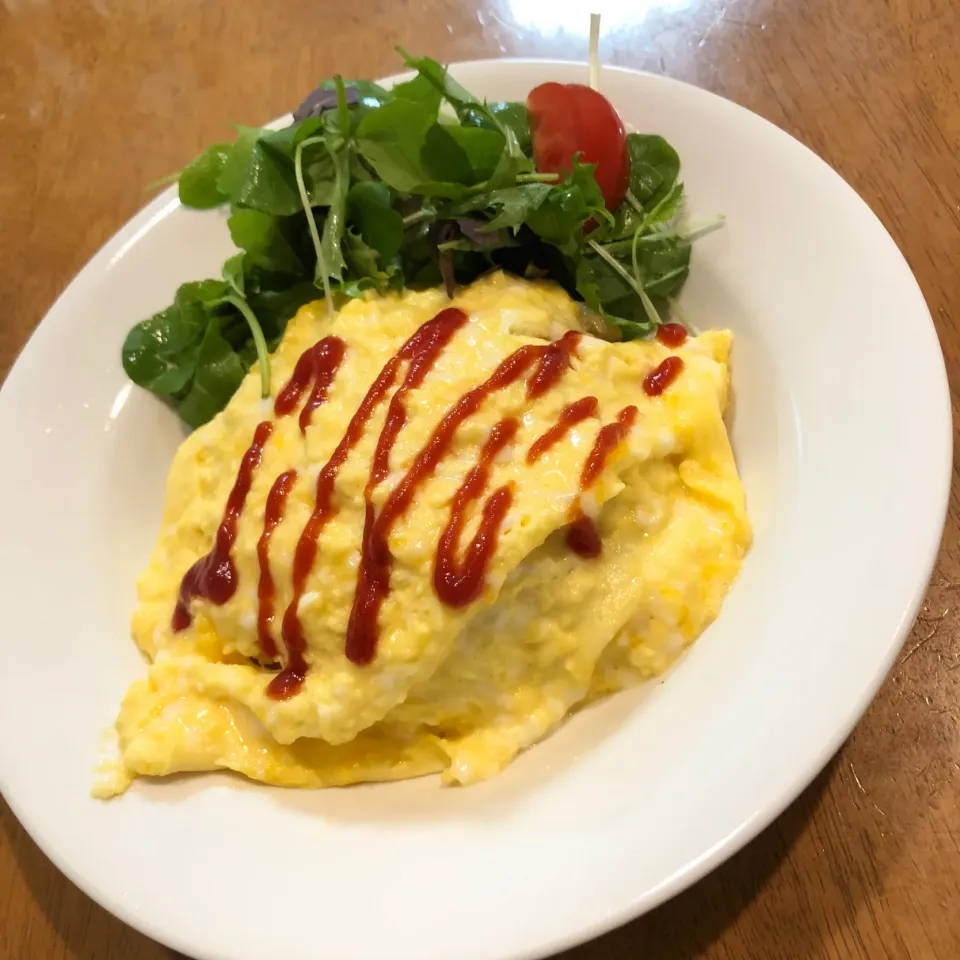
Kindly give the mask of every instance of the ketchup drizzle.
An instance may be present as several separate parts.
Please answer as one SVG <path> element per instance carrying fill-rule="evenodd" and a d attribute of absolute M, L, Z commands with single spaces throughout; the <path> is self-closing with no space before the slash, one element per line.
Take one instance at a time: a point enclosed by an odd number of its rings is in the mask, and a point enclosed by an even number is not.
<path fill-rule="evenodd" d="M 558 340 L 538 349 L 541 351 L 536 367 L 528 383 L 528 397 L 534 399 L 541 396 L 558 382 L 569 367 L 571 357 L 575 354 L 583 335 L 577 331 L 568 331 Z"/>
<path fill-rule="evenodd" d="M 660 343 L 671 348 L 676 348 L 682 345 L 686 342 L 688 335 L 686 328 L 682 324 L 676 323 L 668 323 L 662 325 L 657 329 L 656 338 Z"/>
<path fill-rule="evenodd" d="M 371 489 L 387 474 L 390 450 L 406 419 L 403 396 L 420 384 L 454 334 L 468 319 L 462 311 L 449 307 L 420 327 L 385 365 L 361 402 L 338 445 L 318 476 L 314 509 L 297 543 L 293 566 L 293 597 L 284 614 L 282 625 L 282 634 L 287 653 L 287 667 L 272 680 L 267 689 L 268 696 L 280 700 L 287 699 L 298 693 L 306 676 L 307 664 L 305 659 L 306 641 L 298 610 L 307 580 L 316 559 L 319 538 L 326 525 L 338 513 L 332 499 L 337 475 L 351 452 L 363 437 L 369 420 L 395 382 L 401 362 L 410 361 L 405 377 L 391 401 L 373 460 L 367 491 L 366 515 L 368 522 L 372 511 L 369 496 Z M 365 522 L 364 540 L 369 523 Z"/>
<path fill-rule="evenodd" d="M 297 406 L 307 386 L 313 381 L 313 389 L 300 414 L 299 423 L 301 433 L 305 432 L 314 411 L 325 402 L 329 388 L 342 362 L 345 352 L 345 342 L 339 338 L 330 336 L 323 339 L 303 353 L 298 360 L 290 380 L 275 400 L 274 411 L 278 418 L 290 414 Z"/>
<path fill-rule="evenodd" d="M 273 424 L 266 420 L 257 426 L 252 444 L 244 456 L 211 551 L 192 566 L 183 577 L 171 625 L 175 633 L 190 627 L 193 620 L 188 604 L 194 597 L 201 597 L 219 605 L 226 603 L 236 591 L 236 570 L 231 554 L 237 531 L 237 524 L 251 486 L 253 472 L 260 465 L 264 446 L 272 433 Z M 277 396 L 274 405 L 275 417 L 284 417 L 294 410 L 307 386 L 313 381 L 314 389 L 310 399 L 314 404 L 313 409 L 325 400 L 327 391 L 343 359 L 346 344 L 338 337 L 327 337 L 305 351 L 299 358 L 289 381 Z M 267 647 L 260 632 L 263 653 L 267 656 L 272 640 L 267 633 Z M 304 430 L 308 419 L 301 414 L 300 427 Z M 281 521 L 283 508 L 281 502 L 275 526 Z M 260 558 L 262 580 L 265 560 Z M 265 529 L 264 535 L 269 542 L 269 535 Z"/>
<path fill-rule="evenodd" d="M 494 426 L 481 451 L 477 464 L 470 470 L 454 497 L 449 520 L 439 540 L 434 569 L 434 586 L 439 599 L 448 606 L 459 607 L 466 606 L 477 598 L 482 590 L 487 569 L 497 545 L 500 527 L 512 501 L 512 490 L 506 486 L 499 487 L 484 504 L 478 529 L 465 551 L 462 562 L 456 557 L 469 506 L 483 495 L 489 481 L 492 463 L 516 435 L 519 425 L 517 419 L 504 419 Z"/>
<path fill-rule="evenodd" d="M 581 471 L 580 490 L 581 495 L 593 486 L 605 467 L 608 458 L 626 437 L 637 416 L 637 408 L 632 405 L 621 410 L 614 422 L 602 426 Z M 570 525 L 567 531 L 567 543 L 574 552 L 587 559 L 594 559 L 602 553 L 602 544 L 593 519 L 587 516 L 583 511 L 580 496 L 572 507 Z"/>
<path fill-rule="evenodd" d="M 252 475 L 261 462 L 264 446 L 272 433 L 273 425 L 269 420 L 257 425 L 252 443 L 243 456 L 236 480 L 228 498 L 223 517 L 216 534 L 214 546 L 208 554 L 195 562 L 186 573 L 181 582 L 178 599 L 172 619 L 172 628 L 176 633 L 185 629 L 193 622 L 188 603 L 198 596 L 219 605 L 226 603 L 236 592 L 237 573 L 231 554 L 237 533 L 237 525 L 252 483 Z"/>
<path fill-rule="evenodd" d="M 592 396 L 582 398 L 564 407 L 559 416 L 558 421 L 543 434 L 535 440 L 527 452 L 526 459 L 528 464 L 533 464 L 545 453 L 558 442 L 577 424 L 596 415 L 598 404 L 597 398 Z"/>
<path fill-rule="evenodd" d="M 372 416 L 396 382 L 402 363 L 408 363 L 404 378 L 392 396 L 376 446 L 365 491 L 365 520 L 359 573 L 346 639 L 346 656 L 357 664 L 369 664 L 376 652 L 379 610 L 389 591 L 392 560 L 387 540 L 394 525 L 407 511 L 419 486 L 429 478 L 448 451 L 459 426 L 477 411 L 487 397 L 527 375 L 527 397 L 534 400 L 555 385 L 569 367 L 582 335 L 572 330 L 552 344 L 523 346 L 503 361 L 486 381 L 466 393 L 450 408 L 378 513 L 372 503 L 372 493 L 388 474 L 391 451 L 407 420 L 405 396 L 420 385 L 452 337 L 468 320 L 462 312 L 450 307 L 420 327 L 384 366 L 348 424 L 343 436 L 317 477 L 314 509 L 298 540 L 292 568 L 293 596 L 283 615 L 281 629 L 287 664 L 266 689 L 274 699 L 285 699 L 300 691 L 307 671 L 306 642 L 298 612 L 324 527 L 338 512 L 333 500 L 336 479 L 343 464 L 362 438 Z M 492 493 L 483 505 L 478 530 L 459 558 L 459 547 L 468 508 L 485 494 L 494 460 L 517 435 L 518 420 L 502 419 L 492 430 L 477 461 L 453 498 L 449 520 L 438 545 L 433 580 L 441 601 L 453 606 L 465 606 L 478 596 L 497 545 L 500 528 L 512 501 L 512 490 L 505 485 Z M 192 566 L 182 580 L 172 628 L 183 630 L 193 621 L 188 606 L 195 596 L 222 605 L 236 592 L 237 572 L 230 553 L 237 537 L 237 525 L 274 424 L 261 422 L 243 459 L 211 552 Z M 300 355 L 289 381 L 275 398 L 274 412 L 278 419 L 294 412 L 310 387 L 310 392 L 300 411 L 299 428 L 305 432 L 314 411 L 323 403 L 344 359 L 346 344 L 333 335 L 320 341 Z M 276 478 L 267 497 L 262 533 L 258 541 L 259 582 L 258 639 L 264 660 L 275 660 L 279 652 L 271 630 L 275 617 L 276 587 L 268 561 L 271 536 L 282 521 L 289 495 L 299 478 L 293 469 Z M 535 442 L 527 454 L 532 463 L 577 423 L 596 413 L 597 398 L 587 397 L 563 409 L 557 424 Z"/>
<path fill-rule="evenodd" d="M 259 602 L 258 615 L 258 635 L 261 652 L 268 661 L 276 660 L 278 652 L 271 630 L 274 619 L 275 595 L 275 584 L 269 564 L 269 545 L 273 532 L 282 520 L 287 498 L 298 478 L 298 474 L 294 469 L 281 474 L 274 483 L 268 495 L 265 510 L 263 531 L 257 545 L 259 568 L 258 597 Z"/>
<path fill-rule="evenodd" d="M 594 520 L 581 512 L 568 526 L 566 534 L 566 541 L 569 547 L 579 556 L 585 559 L 597 559 L 602 553 L 602 542 Z"/>
<path fill-rule="evenodd" d="M 659 366 L 645 376 L 643 383 L 644 392 L 651 397 L 659 396 L 677 379 L 684 369 L 684 362 L 680 357 L 672 355 L 661 362 Z"/>
<path fill-rule="evenodd" d="M 432 475 L 437 465 L 448 451 L 458 427 L 479 409 L 485 399 L 495 392 L 508 387 L 534 367 L 526 388 L 528 397 L 535 397 L 554 384 L 564 373 L 580 339 L 580 334 L 570 331 L 557 342 L 545 345 L 525 345 L 506 358 L 486 381 L 466 393 L 450 408 L 414 460 L 413 464 L 388 497 L 379 514 L 375 516 L 372 507 L 368 505 L 357 585 L 347 631 L 346 655 L 353 662 L 360 665 L 372 662 L 377 647 L 379 612 L 390 588 L 392 561 L 387 539 L 394 525 L 406 512 L 418 487 Z"/>

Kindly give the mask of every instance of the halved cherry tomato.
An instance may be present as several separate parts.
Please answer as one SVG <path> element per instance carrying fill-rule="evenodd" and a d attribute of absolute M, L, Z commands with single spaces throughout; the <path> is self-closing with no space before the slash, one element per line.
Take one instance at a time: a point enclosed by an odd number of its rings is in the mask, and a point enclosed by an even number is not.
<path fill-rule="evenodd" d="M 595 176 L 608 210 L 614 211 L 624 199 L 629 183 L 629 160 L 626 137 L 621 120 L 610 102 L 600 93 L 585 85 L 548 82 L 533 89 L 528 96 L 526 103 L 533 144 L 534 159 L 537 171 L 547 173 L 560 173 L 571 169 L 574 155 L 579 154 L 579 162 L 596 164 Z"/>

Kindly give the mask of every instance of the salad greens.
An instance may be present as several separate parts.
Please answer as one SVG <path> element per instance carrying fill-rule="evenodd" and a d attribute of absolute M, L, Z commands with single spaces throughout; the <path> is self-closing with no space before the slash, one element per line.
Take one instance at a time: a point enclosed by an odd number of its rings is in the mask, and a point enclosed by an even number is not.
<path fill-rule="evenodd" d="M 555 280 L 604 319 L 614 335 L 626 339 L 651 335 L 689 271 L 691 239 L 674 228 L 683 203 L 679 156 L 662 137 L 629 133 L 630 189 L 618 210 L 608 213 L 591 167 L 576 161 L 564 176 L 535 171 L 526 107 L 521 103 L 483 103 L 464 89 L 433 59 L 412 57 L 400 51 L 416 78 L 388 90 L 368 81 L 334 78 L 321 84 L 295 112 L 293 124 L 282 129 L 238 127 L 234 143 L 216 143 L 188 164 L 178 176 L 182 204 L 203 210 L 229 204 L 228 228 L 238 252 L 224 264 L 222 278 L 182 284 L 170 306 L 133 327 L 123 346 L 123 366 L 132 380 L 168 401 L 188 425 L 198 427 L 223 409 L 254 362 L 259 360 L 264 397 L 270 394 L 270 352 L 278 345 L 287 322 L 302 305 L 323 295 L 332 311 L 334 298 L 444 284 L 449 291 L 494 268 Z"/>

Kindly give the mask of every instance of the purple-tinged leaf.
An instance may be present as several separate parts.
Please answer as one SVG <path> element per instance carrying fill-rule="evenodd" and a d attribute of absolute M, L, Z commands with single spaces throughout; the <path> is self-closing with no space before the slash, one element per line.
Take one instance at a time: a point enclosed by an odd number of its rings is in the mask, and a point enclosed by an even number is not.
<path fill-rule="evenodd" d="M 445 220 L 437 224 L 432 231 L 432 241 L 438 248 L 438 265 L 448 297 L 452 297 L 454 293 L 456 284 L 454 272 L 453 255 L 451 250 L 439 249 L 440 245 L 447 243 L 457 238 L 460 232 L 456 221 Z"/>
<path fill-rule="evenodd" d="M 337 108 L 337 93 L 335 89 L 328 89 L 320 87 L 310 93 L 294 112 L 293 116 L 295 123 L 310 117 L 320 117 L 324 112 Z M 347 104 L 352 105 L 359 103 L 362 98 L 360 92 L 354 87 L 346 87 L 345 92 Z"/>
<path fill-rule="evenodd" d="M 512 244 L 512 239 L 506 230 L 488 231 L 489 221 L 477 219 L 458 219 L 457 223 L 463 236 L 478 246 L 494 248 Z"/>

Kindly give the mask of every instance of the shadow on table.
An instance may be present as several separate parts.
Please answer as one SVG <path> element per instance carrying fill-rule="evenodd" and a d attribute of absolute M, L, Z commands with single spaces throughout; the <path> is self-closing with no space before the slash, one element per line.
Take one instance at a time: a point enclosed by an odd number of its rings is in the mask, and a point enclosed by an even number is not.
<path fill-rule="evenodd" d="M 774 874 L 806 827 L 836 771 L 838 761 L 836 756 L 792 805 L 750 844 L 696 884 L 650 913 L 597 939 L 557 956 L 554 960 L 609 960 L 641 957 L 659 960 L 692 960 L 706 956 L 711 944 L 732 925 Z M 796 956 L 813 955 L 823 944 L 811 944 L 809 953 L 798 942 Z M 810 925 L 811 935 L 817 936 L 815 927 Z"/>

